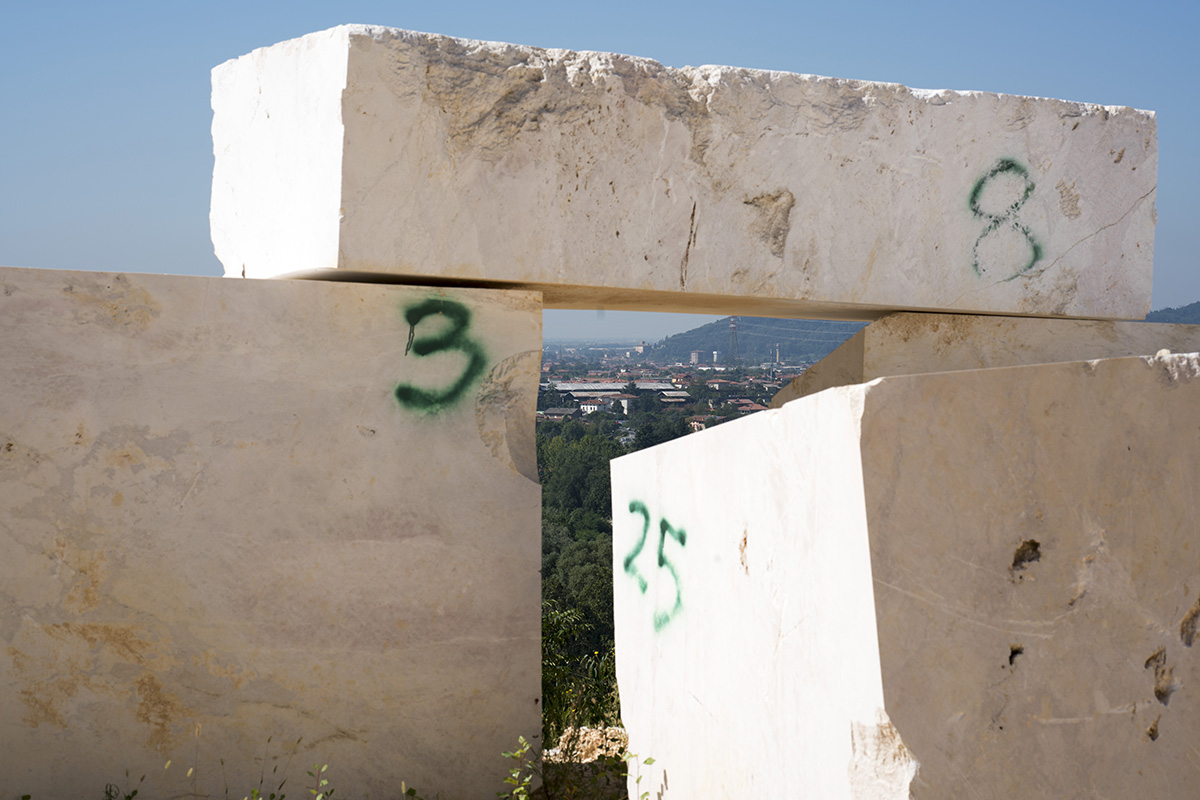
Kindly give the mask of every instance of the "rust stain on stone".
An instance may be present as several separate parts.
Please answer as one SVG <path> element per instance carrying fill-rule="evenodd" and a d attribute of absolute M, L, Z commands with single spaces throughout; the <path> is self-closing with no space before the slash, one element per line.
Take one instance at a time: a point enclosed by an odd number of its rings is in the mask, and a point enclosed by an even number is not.
<path fill-rule="evenodd" d="M 901 312 L 888 316 L 881 320 L 892 334 L 905 343 L 924 340 L 935 346 L 949 347 L 959 345 L 974 335 L 978 325 L 978 318 L 964 315 L 927 313 L 917 314 Z"/>
<path fill-rule="evenodd" d="M 71 441 L 71 445 L 82 448 L 90 448 L 94 442 L 94 438 L 89 433 L 83 422 L 79 423 Z"/>
<path fill-rule="evenodd" d="M 71 678 L 58 678 L 50 681 L 40 681 L 21 689 L 19 695 L 27 710 L 22 720 L 31 727 L 36 728 L 45 723 L 61 728 L 67 728 L 66 722 L 58 706 L 58 701 L 73 697 L 78 693 L 79 683 Z"/>
<path fill-rule="evenodd" d="M 7 650 L 17 680 L 16 693 L 27 710 L 22 721 L 35 728 L 43 724 L 66 728 L 71 714 L 70 700 L 82 690 L 123 700 L 130 695 L 130 682 L 111 674 L 112 660 L 155 669 L 169 669 L 171 662 L 136 626 L 110 623 L 60 623 L 38 626 L 27 634 L 33 636 L 25 647 L 9 646 Z"/>
<path fill-rule="evenodd" d="M 172 465 L 168 460 L 148 453 L 136 442 L 128 441 L 122 446 L 104 450 L 100 454 L 106 466 L 132 474 L 145 476 L 160 474 L 171 469 Z"/>
<path fill-rule="evenodd" d="M 910 796 L 912 783 L 919 771 L 919 763 L 902 740 L 899 732 L 882 711 L 875 725 L 851 722 L 851 747 L 852 755 L 850 767 L 851 796 L 855 798 L 897 798 Z"/>
<path fill-rule="evenodd" d="M 198 656 L 193 656 L 193 662 L 198 666 L 203 666 L 212 676 L 229 680 L 235 689 L 240 689 L 247 681 L 256 679 L 258 675 L 254 670 L 241 669 L 234 665 L 224 665 L 219 662 L 217 653 L 210 649 L 203 652 Z"/>
<path fill-rule="evenodd" d="M 84 550 L 68 551 L 63 548 L 61 559 L 76 572 L 77 577 L 63 601 L 63 607 L 70 611 L 81 614 L 98 608 L 101 603 L 100 587 L 106 576 L 105 557 L 102 553 Z"/>
<path fill-rule="evenodd" d="M 161 314 L 161 305 L 144 289 L 136 285 L 125 275 L 106 276 L 90 285 L 80 284 L 70 284 L 62 291 L 79 303 L 75 318 L 82 324 L 95 324 L 105 328 L 118 330 L 125 329 L 144 330 Z"/>
<path fill-rule="evenodd" d="M 1056 186 L 1060 196 L 1059 208 L 1062 214 L 1067 217 L 1073 219 L 1080 217 L 1082 213 L 1080 206 L 1080 195 L 1075 189 L 1075 182 L 1068 183 L 1064 180 L 1060 180 Z"/>
<path fill-rule="evenodd" d="M 898 731 L 892 722 L 887 721 L 877 727 L 880 753 L 892 761 L 908 761 L 912 759 L 912 754 L 902 740 Z"/>
<path fill-rule="evenodd" d="M 43 664 L 36 664 L 30 656 L 14 647 L 8 647 L 7 652 L 11 659 L 16 673 L 24 684 L 17 693 L 27 710 L 22 720 L 33 729 L 44 723 L 61 728 L 67 728 L 66 720 L 60 706 L 64 701 L 76 696 L 81 687 L 92 688 L 90 677 L 81 670 L 78 663 L 69 660 L 65 666 L 68 674 L 48 674 Z"/>
<path fill-rule="evenodd" d="M 141 665 L 146 664 L 155 653 L 155 646 L 139 635 L 139 629 L 134 626 L 108 623 L 61 623 L 45 626 L 44 630 L 51 637 L 61 641 L 71 637 L 82 639 L 92 646 L 108 647 L 121 660 Z"/>
<path fill-rule="evenodd" d="M 158 678 L 151 673 L 145 673 L 135 681 L 139 702 L 136 712 L 136 719 L 150 727 L 151 731 L 147 739 L 147 745 L 165 754 L 175 738 L 171 727 L 194 714 L 193 710 L 183 705 L 178 697 L 164 689 Z"/>

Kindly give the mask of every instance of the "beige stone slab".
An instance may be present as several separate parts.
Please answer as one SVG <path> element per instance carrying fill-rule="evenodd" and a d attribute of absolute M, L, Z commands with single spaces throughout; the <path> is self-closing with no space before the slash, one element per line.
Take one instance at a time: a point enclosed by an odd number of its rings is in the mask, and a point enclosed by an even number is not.
<path fill-rule="evenodd" d="M 1200 614 L 1200 576 L 1196 568 L 1196 491 L 1200 478 L 1200 358 L 1193 354 L 901 376 L 838 388 L 613 461 L 614 579 L 619 684 L 631 749 L 657 760 L 640 768 L 641 788 L 658 797 L 817 797 L 837 800 L 1001 798 L 1188 797 L 1195 788 L 1190 765 L 1200 732 L 1200 658 L 1194 636 Z"/>
<path fill-rule="evenodd" d="M 0 274 L 0 553 L 0 791 L 46 798 L 91 796 L 146 773 L 139 797 L 247 795 L 265 773 L 264 794 L 286 775 L 288 797 L 304 795 L 305 770 L 327 762 L 337 796 L 395 796 L 401 780 L 456 798 L 492 796 L 506 767 L 499 753 L 540 732 L 540 494 L 534 461 L 533 416 L 540 347 L 540 303 L 536 293 L 5 269 Z"/>
<path fill-rule="evenodd" d="M 1154 114 L 1133 109 L 974 92 L 916 90 L 897 85 L 717 66 L 670 68 L 643 58 L 471 41 L 378 27 L 344 26 L 264 48 L 220 66 L 213 71 L 215 165 L 211 217 L 214 246 L 229 275 L 269 276 L 332 269 L 537 287 L 550 305 L 870 319 L 894 309 L 1140 319 L 1150 307 L 1157 150 Z"/>
<path fill-rule="evenodd" d="M 774 409 L 791 400 L 833 387 L 861 383 L 885 376 L 1000 367 L 1149 354 L 1165 349 L 1175 352 L 1200 352 L 1200 325 L 1016 318 L 935 314 L 894 313 L 869 324 L 778 392 L 770 404 Z"/>

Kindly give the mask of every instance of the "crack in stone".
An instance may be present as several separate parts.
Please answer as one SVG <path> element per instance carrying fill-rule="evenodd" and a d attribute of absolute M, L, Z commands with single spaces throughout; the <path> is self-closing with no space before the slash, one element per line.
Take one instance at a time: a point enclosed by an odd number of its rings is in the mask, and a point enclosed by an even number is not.
<path fill-rule="evenodd" d="M 974 294 L 986 291 L 998 285 L 1019 279 L 1038 278 L 1053 267 L 1076 247 L 1089 239 L 1118 224 L 1137 208 L 1140 203 L 1156 191 L 1157 183 L 1152 188 L 1134 201 L 1131 205 L 1118 219 L 1113 222 L 1102 226 L 1092 233 L 1079 240 L 1043 268 L 1022 273 L 1007 278 L 992 282 L 978 288 L 965 290 L 951 300 L 948 305 L 957 306 L 960 300 L 968 294 Z"/>
<path fill-rule="evenodd" d="M 687 269 L 690 256 L 690 251 L 696 240 L 696 226 L 695 222 L 696 212 L 696 203 L 694 200 L 691 214 L 689 234 L 680 266 L 680 290 L 685 289 L 687 273 Z"/>
<path fill-rule="evenodd" d="M 1137 198 L 1134 202 L 1118 219 L 1111 223 L 1102 226 L 1092 233 L 1077 241 L 1045 267 L 1039 270 L 1033 270 L 1013 276 L 1001 282 L 1008 282 L 1020 278 L 1028 278 L 1039 277 L 1045 272 L 1049 270 L 1076 247 L 1089 239 L 1118 224 L 1123 220 L 1144 200 L 1156 191 L 1156 183 L 1148 192 Z"/>

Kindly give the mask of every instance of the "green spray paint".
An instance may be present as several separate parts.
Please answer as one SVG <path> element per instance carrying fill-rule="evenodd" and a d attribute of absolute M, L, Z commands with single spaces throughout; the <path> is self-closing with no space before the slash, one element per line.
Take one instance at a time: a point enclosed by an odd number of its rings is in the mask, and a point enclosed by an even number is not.
<path fill-rule="evenodd" d="M 1033 193 L 1035 184 L 1024 166 L 1012 159 L 1002 158 L 984 175 L 975 182 L 968 199 L 968 207 L 976 217 L 986 222 L 984 229 L 974 244 L 972 251 L 972 267 L 977 276 L 982 277 L 985 267 L 980 265 L 979 248 L 984 239 L 998 230 L 1006 228 L 1021 234 L 1027 242 L 1030 253 L 1029 260 L 1013 274 L 1003 280 L 1012 280 L 1029 271 L 1043 257 L 1043 249 L 1028 226 L 1018 220 L 1017 213 Z M 999 214 L 992 214 L 982 210 L 980 203 L 985 187 L 992 179 L 1005 174 L 1016 176 L 1025 183 L 1020 197 Z"/>
<path fill-rule="evenodd" d="M 644 519 L 641 534 L 633 549 L 625 556 L 623 564 L 626 573 L 636 578 L 640 591 L 644 594 L 647 589 L 647 581 L 637 568 L 634 561 L 643 548 L 650 525 L 650 513 L 645 504 L 638 500 L 634 500 L 629 503 L 629 512 L 643 515 Z"/>
<path fill-rule="evenodd" d="M 686 530 L 673 528 L 665 519 L 660 519 L 660 534 L 658 552 L 658 566 L 669 571 L 673 579 L 676 590 L 675 600 L 673 606 L 669 612 L 657 611 L 654 616 L 655 631 L 661 631 L 682 608 L 682 597 L 680 587 L 679 577 L 675 567 L 664 554 L 664 547 L 668 533 L 682 546 L 686 544 Z"/>
<path fill-rule="evenodd" d="M 682 596 L 678 571 L 667 555 L 664 550 L 668 535 L 682 546 L 686 545 L 687 535 L 685 529 L 673 527 L 665 518 L 660 518 L 659 527 L 659 539 L 657 551 L 657 567 L 670 573 L 675 587 L 675 597 L 671 609 L 667 611 L 655 611 L 653 618 L 655 630 L 660 632 L 682 609 Z M 642 530 L 636 544 L 623 560 L 624 571 L 636 579 L 641 593 L 646 594 L 648 582 L 637 567 L 635 561 L 644 547 L 651 522 L 651 515 L 646 505 L 638 500 L 632 500 L 628 507 L 630 512 L 643 516 Z"/>
<path fill-rule="evenodd" d="M 409 326 L 409 335 L 405 355 L 411 352 L 419 357 L 445 352 L 462 352 L 467 358 L 467 362 L 457 379 L 442 389 L 427 389 L 404 383 L 397 384 L 395 396 L 400 405 L 407 408 L 432 414 L 436 414 L 457 403 L 482 374 L 487 364 L 486 355 L 481 345 L 467 335 L 471 319 L 471 311 L 460 303 L 444 298 L 435 297 L 427 299 L 406 309 L 404 316 Z M 434 315 L 449 321 L 449 327 L 435 333 L 416 338 L 416 329 L 426 318 Z"/>

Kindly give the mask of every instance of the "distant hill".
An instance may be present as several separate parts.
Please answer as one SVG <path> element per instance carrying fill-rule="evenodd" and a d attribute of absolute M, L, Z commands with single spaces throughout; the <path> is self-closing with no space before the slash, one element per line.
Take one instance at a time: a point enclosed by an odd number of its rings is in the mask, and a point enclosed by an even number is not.
<path fill-rule="evenodd" d="M 737 318 L 737 340 L 739 360 L 743 365 L 775 361 L 777 346 L 781 360 L 791 363 L 802 361 L 812 362 L 823 358 L 861 328 L 866 323 L 817 320 L 744 317 Z M 717 351 L 720 355 L 719 363 L 726 363 L 730 342 L 729 317 L 666 338 L 655 345 L 651 352 L 656 361 L 688 363 L 692 351 L 700 351 L 704 354 L 701 363 L 712 363 L 712 352 Z"/>
<path fill-rule="evenodd" d="M 824 358 L 867 323 L 800 319 L 737 317 L 737 339 L 740 362 L 747 365 L 775 361 L 776 345 L 782 360 L 791 363 L 802 361 L 814 362 Z M 711 363 L 713 350 L 720 354 L 720 363 L 726 363 L 730 342 L 729 317 L 663 339 L 652 348 L 652 355 L 659 361 L 688 363 L 692 351 L 704 353 L 701 363 Z M 1148 322 L 1187 324 L 1200 324 L 1200 301 L 1188 305 L 1151 311 L 1144 319 Z"/>
<path fill-rule="evenodd" d="M 1153 322 L 1187 324 L 1200 324 L 1200 300 L 1191 304 L 1179 307 L 1166 308 L 1150 312 L 1144 319 L 1148 322 Z"/>

